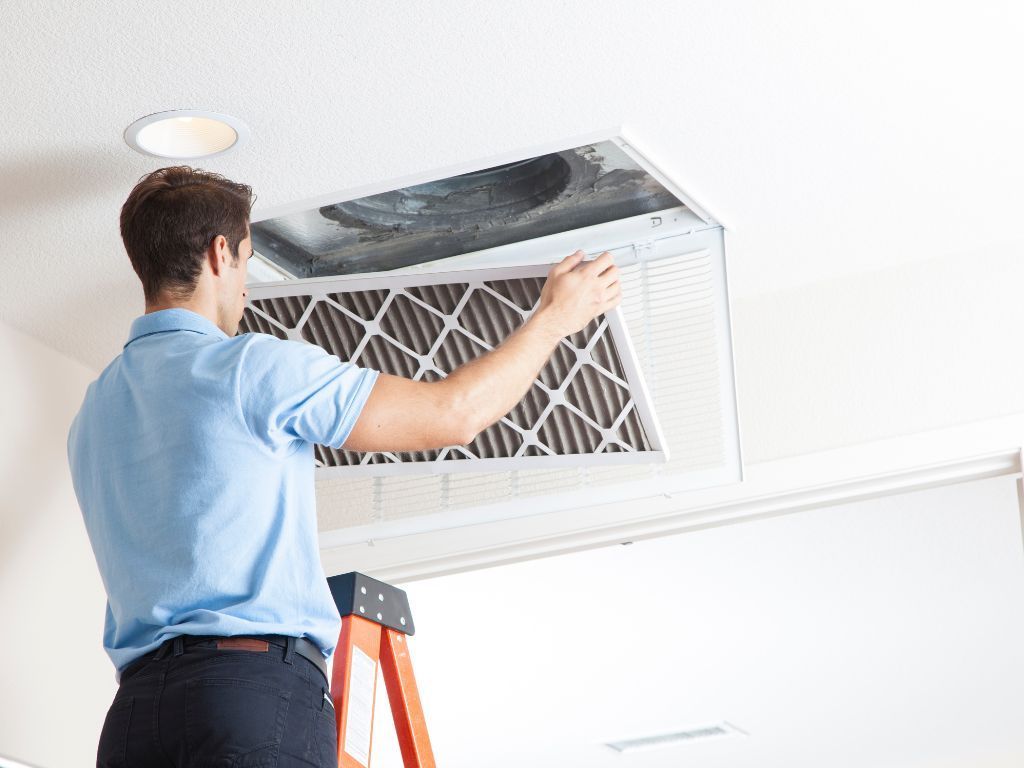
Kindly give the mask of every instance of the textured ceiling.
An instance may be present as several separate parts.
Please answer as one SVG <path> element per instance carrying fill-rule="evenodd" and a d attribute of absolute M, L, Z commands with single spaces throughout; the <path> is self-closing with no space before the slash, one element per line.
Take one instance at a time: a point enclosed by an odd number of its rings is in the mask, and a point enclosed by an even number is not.
<path fill-rule="evenodd" d="M 961 9 L 911 3 L 612 3 L 588 2 L 495 4 L 448 1 L 432 4 L 239 2 L 144 5 L 116 0 L 45 5 L 10 0 L 1 7 L 0 80 L 4 110 L 0 142 L 0 319 L 99 369 L 119 351 L 131 319 L 142 311 L 141 292 L 117 236 L 117 211 L 135 180 L 163 163 L 130 152 L 121 140 L 123 129 L 141 115 L 173 108 L 211 109 L 236 115 L 253 129 L 249 146 L 205 166 L 255 186 L 259 209 L 624 124 L 682 186 L 728 226 L 734 297 L 760 293 L 830 277 L 1022 239 L 1017 225 L 1024 172 L 1018 92 L 1021 11 L 1009 3 L 977 3 Z"/>

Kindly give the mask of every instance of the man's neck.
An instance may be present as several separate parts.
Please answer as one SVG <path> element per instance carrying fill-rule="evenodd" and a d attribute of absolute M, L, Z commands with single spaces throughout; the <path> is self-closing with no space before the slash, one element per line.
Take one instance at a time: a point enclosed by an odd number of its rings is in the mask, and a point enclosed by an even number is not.
<path fill-rule="evenodd" d="M 145 314 L 151 313 L 168 309 L 185 309 L 200 315 L 219 327 L 220 325 L 215 303 L 195 297 L 185 300 L 176 300 L 166 297 L 160 297 L 158 300 L 146 303 Z"/>

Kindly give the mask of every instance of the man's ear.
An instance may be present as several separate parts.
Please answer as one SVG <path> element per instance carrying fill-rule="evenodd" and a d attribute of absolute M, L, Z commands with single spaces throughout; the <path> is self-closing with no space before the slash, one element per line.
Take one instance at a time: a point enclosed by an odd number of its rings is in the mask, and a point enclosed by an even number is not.
<path fill-rule="evenodd" d="M 207 252 L 207 257 L 214 275 L 219 277 L 222 271 L 228 264 L 230 256 L 230 250 L 225 236 L 221 235 L 217 235 L 213 240 Z"/>

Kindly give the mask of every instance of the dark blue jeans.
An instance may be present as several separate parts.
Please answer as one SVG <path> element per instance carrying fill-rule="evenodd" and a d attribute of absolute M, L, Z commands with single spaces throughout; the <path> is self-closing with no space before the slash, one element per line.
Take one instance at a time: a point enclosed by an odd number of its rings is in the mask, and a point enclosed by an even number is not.
<path fill-rule="evenodd" d="M 148 654 L 125 669 L 99 738 L 97 768 L 162 768 L 295 767 L 334 768 L 337 764 L 337 731 L 328 682 L 314 663 L 295 653 L 293 643 L 270 644 L 267 652 L 217 648 L 215 638 L 187 647 L 176 638 L 154 653 Z"/>

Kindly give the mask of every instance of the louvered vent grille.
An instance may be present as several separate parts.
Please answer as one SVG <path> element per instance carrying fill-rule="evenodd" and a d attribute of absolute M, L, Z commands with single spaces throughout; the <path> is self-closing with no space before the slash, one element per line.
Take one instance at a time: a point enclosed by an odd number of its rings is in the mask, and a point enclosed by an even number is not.
<path fill-rule="evenodd" d="M 359 365 L 415 380 L 434 381 L 498 345 L 527 319 L 537 304 L 549 265 L 535 267 L 415 276 L 310 281 L 253 287 L 239 331 L 254 331 L 310 342 Z M 617 311 L 593 320 L 586 328 L 562 340 L 522 401 L 499 421 L 479 434 L 472 444 L 418 452 L 359 453 L 316 446 L 321 475 L 333 471 L 377 476 L 478 471 L 582 462 L 610 463 L 662 461 L 665 456 L 636 361 Z M 373 490 L 374 500 L 388 496 L 388 509 L 399 514 L 403 495 L 415 506 L 422 503 L 422 491 L 445 495 L 448 499 L 475 498 L 495 489 L 464 490 L 421 478 Z"/>
<path fill-rule="evenodd" d="M 747 736 L 745 732 L 726 722 L 703 727 L 645 737 L 608 742 L 607 746 L 620 753 L 649 749 L 668 747 L 690 742 L 728 736 Z"/>

